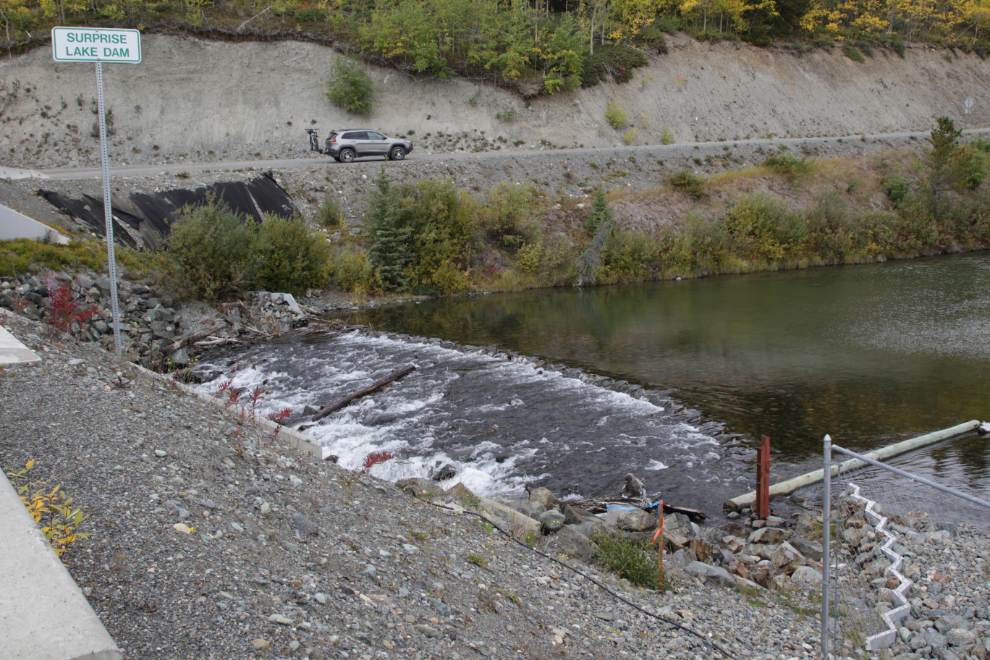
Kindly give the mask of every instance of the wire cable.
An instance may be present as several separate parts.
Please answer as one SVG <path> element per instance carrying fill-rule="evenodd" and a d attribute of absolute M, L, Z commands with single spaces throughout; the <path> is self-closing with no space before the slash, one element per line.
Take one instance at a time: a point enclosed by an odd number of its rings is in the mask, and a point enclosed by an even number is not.
<path fill-rule="evenodd" d="M 648 616 L 664 622 L 701 639 L 710 649 L 714 648 L 731 660 L 737 660 L 733 655 L 720 645 L 698 632 L 660 615 L 648 611 L 613 591 L 605 585 L 574 567 L 518 540 L 496 523 L 482 514 L 461 508 L 457 509 L 421 498 L 419 498 L 433 506 L 456 514 L 466 513 L 477 517 L 494 527 L 504 536 L 518 545 L 558 564 L 584 578 L 619 601 Z M 412 487 L 406 486 L 405 488 L 413 492 L 415 497 L 420 497 Z"/>

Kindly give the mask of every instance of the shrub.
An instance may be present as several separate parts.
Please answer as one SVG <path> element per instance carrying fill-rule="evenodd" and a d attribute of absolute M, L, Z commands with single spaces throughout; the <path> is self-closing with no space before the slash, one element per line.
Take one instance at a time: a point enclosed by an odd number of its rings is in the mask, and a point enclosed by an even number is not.
<path fill-rule="evenodd" d="M 797 158 L 789 154 L 783 153 L 770 154 L 763 164 L 772 171 L 783 176 L 792 182 L 809 173 L 814 169 L 814 163 L 804 158 Z"/>
<path fill-rule="evenodd" d="M 784 201 L 775 199 L 763 194 L 742 196 L 737 203 L 726 212 L 725 225 L 729 241 L 735 251 L 754 261 L 778 262 L 795 251 L 808 235 L 803 216 L 790 211 Z"/>
<path fill-rule="evenodd" d="M 959 146 L 956 156 L 956 178 L 958 187 L 965 190 L 971 190 L 980 186 L 990 173 L 990 154 L 974 145 Z"/>
<path fill-rule="evenodd" d="M 609 205 L 604 189 L 600 185 L 596 190 L 592 205 L 592 209 L 587 218 L 586 223 L 586 228 L 589 235 L 595 236 L 601 227 L 612 220 L 614 215 L 612 210 Z"/>
<path fill-rule="evenodd" d="M 62 333 L 70 333 L 75 336 L 74 326 L 80 326 L 97 313 L 98 308 L 94 306 L 85 307 L 71 287 L 56 280 L 52 273 L 47 279 L 48 305 L 48 316 L 46 320 L 53 336 L 58 336 Z"/>
<path fill-rule="evenodd" d="M 855 233 L 851 225 L 845 202 L 838 193 L 828 192 L 820 197 L 817 205 L 805 215 L 813 251 L 831 263 L 841 263 L 858 247 Z"/>
<path fill-rule="evenodd" d="M 317 212 L 317 219 L 320 225 L 329 231 L 335 231 L 344 227 L 346 222 L 344 214 L 340 206 L 339 200 L 333 195 L 327 192 Z"/>
<path fill-rule="evenodd" d="M 326 285 L 329 274 L 329 251 L 326 240 L 323 236 L 310 231 L 301 217 L 284 218 L 267 213 L 257 231 L 256 239 L 253 243 L 253 256 L 257 264 L 254 286 L 260 289 L 297 294 L 309 288 L 321 288 Z"/>
<path fill-rule="evenodd" d="M 638 50 L 622 45 L 603 44 L 595 46 L 593 55 L 584 51 L 582 55 L 581 80 L 581 86 L 586 88 L 595 86 L 601 81 L 611 79 L 620 84 L 631 80 L 635 68 L 648 65 L 647 55 Z"/>
<path fill-rule="evenodd" d="M 660 137 L 662 144 L 667 145 L 675 143 L 675 136 L 668 124 L 663 124 L 660 130 Z"/>
<path fill-rule="evenodd" d="M 16 489 L 19 497 L 57 555 L 60 559 L 71 548 L 73 543 L 90 537 L 92 533 L 78 532 L 79 527 L 90 515 L 84 514 L 80 508 L 72 508 L 73 499 L 57 486 L 49 491 L 44 481 L 31 481 L 28 475 L 36 462 L 30 459 L 20 471 L 8 473 L 11 483 Z"/>
<path fill-rule="evenodd" d="M 421 293 L 445 293 L 465 291 L 468 285 L 466 268 L 467 262 L 466 254 L 471 235 L 470 213 L 451 181 L 423 180 L 414 185 L 406 184 L 398 188 L 400 215 L 400 222 L 410 233 L 411 259 L 405 271 L 409 290 Z"/>
<path fill-rule="evenodd" d="M 329 14 L 328 14 L 327 10 L 317 7 L 308 7 L 295 12 L 295 18 L 298 22 L 309 23 L 321 22 L 327 20 Z"/>
<path fill-rule="evenodd" d="M 619 106 L 614 99 L 607 103 L 604 114 L 606 122 L 614 129 L 619 130 L 625 127 L 628 122 L 628 117 L 626 111 Z"/>
<path fill-rule="evenodd" d="M 659 552 L 653 548 L 625 538 L 604 533 L 600 533 L 592 537 L 595 561 L 621 578 L 626 579 L 634 585 L 656 590 L 666 590 L 671 588 L 672 584 L 665 573 L 661 582 L 659 567 Z"/>
<path fill-rule="evenodd" d="M 618 229 L 613 229 L 606 247 L 601 257 L 602 264 L 601 269 L 603 277 L 610 281 L 620 280 L 626 278 L 649 277 L 655 267 L 659 265 L 660 257 L 660 245 L 654 236 L 641 232 Z"/>
<path fill-rule="evenodd" d="M 360 62 L 344 57 L 338 57 L 332 63 L 330 69 L 330 78 L 327 82 L 327 96 L 333 104 L 354 114 L 366 116 L 372 114 L 375 92 L 374 83 Z"/>
<path fill-rule="evenodd" d="M 631 145 L 635 141 L 637 133 L 637 127 L 631 127 L 623 136 L 623 142 L 627 145 Z"/>
<path fill-rule="evenodd" d="M 0 241 L 0 276 L 10 276 L 40 270 L 54 270 L 86 268 L 96 271 L 105 271 L 107 256 L 105 244 L 88 240 L 73 240 L 67 245 L 54 244 L 28 239 L 18 239 L 7 241 Z M 117 246 L 115 252 L 118 262 L 131 272 L 143 273 L 155 264 L 157 257 L 149 253 L 139 253 L 129 248 Z"/>
<path fill-rule="evenodd" d="M 884 192 L 893 205 L 897 207 L 901 204 L 910 190 L 910 184 L 903 178 L 895 174 L 892 174 L 885 177 L 881 180 L 881 186 Z"/>
<path fill-rule="evenodd" d="M 163 274 L 166 280 L 177 293 L 201 298 L 210 301 L 236 299 L 253 284 L 256 267 L 252 252 L 255 236 L 254 226 L 244 216 L 233 211 L 223 203 L 210 196 L 201 206 L 185 207 L 179 212 L 178 220 L 172 225 L 163 266 Z"/>
<path fill-rule="evenodd" d="M 508 183 L 498 183 L 485 191 L 485 203 L 477 208 L 474 214 L 475 227 L 486 235 L 488 239 L 498 247 L 516 249 L 535 238 L 535 230 L 533 224 L 529 219 L 533 213 L 535 205 L 535 197 L 532 189 L 528 186 L 514 186 Z"/>
<path fill-rule="evenodd" d="M 705 178 L 697 175 L 688 170 L 685 170 L 669 176 L 668 183 L 672 188 L 686 192 L 696 199 L 702 199 L 708 196 L 706 190 L 707 184 Z"/>
<path fill-rule="evenodd" d="M 368 284 L 371 273 L 366 252 L 353 246 L 348 246 L 331 252 L 329 264 L 329 278 L 341 289 L 345 291 L 355 291 Z"/>
<path fill-rule="evenodd" d="M 864 63 L 865 59 L 860 50 L 852 44 L 847 43 L 842 46 L 842 53 L 850 59 L 858 63 Z"/>
<path fill-rule="evenodd" d="M 905 43 L 900 37 L 895 36 L 890 40 L 890 45 L 897 54 L 903 59 L 905 56 L 905 52 L 906 48 Z"/>

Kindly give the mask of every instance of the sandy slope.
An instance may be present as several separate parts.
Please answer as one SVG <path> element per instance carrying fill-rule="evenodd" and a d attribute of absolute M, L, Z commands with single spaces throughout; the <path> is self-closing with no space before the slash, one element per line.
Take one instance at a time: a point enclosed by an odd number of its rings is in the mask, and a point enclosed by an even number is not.
<path fill-rule="evenodd" d="M 525 150 L 541 140 L 560 146 L 617 146 L 624 135 L 603 123 L 605 103 L 614 98 L 626 111 L 637 130 L 633 144 L 657 144 L 661 124 L 670 125 L 678 142 L 782 136 L 838 135 L 929 128 L 934 115 L 962 116 L 966 97 L 976 100 L 969 127 L 990 125 L 990 64 L 975 56 L 910 47 L 904 59 L 880 49 L 863 64 L 854 63 L 836 50 L 801 53 L 732 43 L 704 44 L 683 36 L 669 38 L 671 54 L 656 57 L 627 84 L 601 86 L 534 100 L 529 108 L 514 92 L 496 89 L 482 81 L 417 79 L 397 71 L 369 68 L 380 88 L 375 115 L 367 119 L 350 116 L 330 105 L 323 94 L 327 68 L 337 53 L 313 43 L 231 43 L 145 34 L 143 64 L 105 66 L 106 96 L 116 121 L 111 163 L 212 161 L 259 154 L 264 157 L 299 155 L 307 146 L 304 128 L 314 125 L 323 130 L 362 123 L 395 134 L 412 131 L 420 151 L 450 150 L 436 144 L 436 132 L 469 134 L 458 146 Z M 0 65 L 0 164 L 43 168 L 96 163 L 99 142 L 89 135 L 95 120 L 95 75 L 91 64 L 55 64 L 48 49 L 42 48 Z M 513 122 L 498 119 L 514 108 Z"/>

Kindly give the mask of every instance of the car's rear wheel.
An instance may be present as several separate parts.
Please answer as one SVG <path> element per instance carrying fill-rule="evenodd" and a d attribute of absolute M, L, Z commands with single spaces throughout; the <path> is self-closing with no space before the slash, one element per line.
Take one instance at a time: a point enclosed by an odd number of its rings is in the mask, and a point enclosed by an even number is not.
<path fill-rule="evenodd" d="M 352 162 L 355 158 L 355 152 L 351 149 L 342 149 L 339 154 L 338 160 L 341 162 L 348 163 Z"/>
<path fill-rule="evenodd" d="M 390 159 L 395 160 L 401 160 L 405 158 L 406 152 L 404 148 L 400 146 L 395 146 L 390 150 L 389 155 Z"/>

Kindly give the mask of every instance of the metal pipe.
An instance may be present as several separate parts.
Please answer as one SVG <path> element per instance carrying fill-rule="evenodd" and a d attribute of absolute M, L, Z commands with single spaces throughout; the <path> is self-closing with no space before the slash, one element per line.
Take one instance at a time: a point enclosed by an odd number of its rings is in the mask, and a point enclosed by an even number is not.
<path fill-rule="evenodd" d="M 869 452 L 866 456 L 873 459 L 882 460 L 918 449 L 974 430 L 980 425 L 979 421 L 973 420 L 953 427 L 924 435 Z M 823 480 L 825 470 L 821 469 L 779 483 L 770 487 L 770 497 L 791 494 L 800 488 L 814 484 Z M 723 506 L 727 509 L 737 511 L 747 506 L 752 506 L 755 501 L 755 492 L 751 492 L 726 501 Z M 864 464 L 857 459 L 848 461 L 838 466 L 832 466 L 832 475 L 860 467 Z"/>
<path fill-rule="evenodd" d="M 990 502 L 964 493 L 950 487 L 945 486 L 921 477 L 880 462 L 868 457 L 837 446 L 832 446 L 833 450 L 850 456 L 859 461 L 876 466 L 914 481 L 928 486 L 984 507 L 990 508 Z M 848 461 L 842 464 L 844 466 L 852 461 Z"/>
<path fill-rule="evenodd" d="M 828 590 L 829 582 L 830 547 L 830 507 L 831 453 L 831 437 L 827 434 L 824 438 L 824 462 L 823 469 L 824 479 L 823 512 L 822 516 L 823 524 L 823 557 L 822 593 L 821 638 L 822 660 L 828 660 L 828 612 L 829 594 Z"/>

